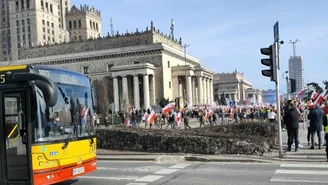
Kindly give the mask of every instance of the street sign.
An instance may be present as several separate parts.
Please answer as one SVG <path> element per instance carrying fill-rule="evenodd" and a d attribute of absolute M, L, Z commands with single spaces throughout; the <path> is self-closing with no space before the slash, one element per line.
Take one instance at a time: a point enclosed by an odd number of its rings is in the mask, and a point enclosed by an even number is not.
<path fill-rule="evenodd" d="M 274 42 L 279 42 L 279 28 L 278 21 L 277 21 L 274 26 L 273 28 L 274 36 Z"/>
<path fill-rule="evenodd" d="M 111 110 L 115 111 L 115 104 L 113 103 L 110 104 Z"/>

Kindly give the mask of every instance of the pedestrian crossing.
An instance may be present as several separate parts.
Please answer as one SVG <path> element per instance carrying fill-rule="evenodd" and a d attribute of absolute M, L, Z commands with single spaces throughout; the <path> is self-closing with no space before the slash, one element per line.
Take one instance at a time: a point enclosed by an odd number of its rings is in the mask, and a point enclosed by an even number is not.
<path fill-rule="evenodd" d="M 279 168 L 275 172 L 274 176 L 269 180 L 273 183 L 278 184 L 292 183 L 303 184 L 328 184 L 328 163 L 311 163 L 313 164 L 306 163 L 300 164 L 302 163 L 294 163 L 296 164 L 290 163 L 291 164 L 286 163 L 288 164 L 281 164 Z"/>

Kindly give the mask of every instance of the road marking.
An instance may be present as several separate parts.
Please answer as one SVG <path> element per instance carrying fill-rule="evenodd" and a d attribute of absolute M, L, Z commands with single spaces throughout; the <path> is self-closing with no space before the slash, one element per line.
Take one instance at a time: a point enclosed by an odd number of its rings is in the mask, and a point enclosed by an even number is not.
<path fill-rule="evenodd" d="M 324 164 L 281 164 L 280 167 L 285 167 L 289 168 L 287 167 L 294 168 L 328 168 L 328 165 Z"/>
<path fill-rule="evenodd" d="M 180 169 L 185 168 L 191 165 L 192 164 L 177 164 L 168 168 L 175 168 Z"/>
<path fill-rule="evenodd" d="M 179 170 L 180 169 L 165 169 L 161 170 L 153 174 L 165 175 L 173 173 Z"/>
<path fill-rule="evenodd" d="M 80 176 L 77 178 L 90 179 L 98 179 L 113 180 L 135 180 L 139 178 L 140 177 L 111 177 L 95 176 Z"/>
<path fill-rule="evenodd" d="M 147 185 L 147 183 L 129 183 L 126 185 Z"/>
<path fill-rule="evenodd" d="M 134 181 L 141 182 L 153 182 L 165 176 L 157 175 L 147 175 L 147 176 L 140 178 Z"/>
<path fill-rule="evenodd" d="M 269 181 L 274 182 L 284 182 L 299 183 L 325 183 L 328 181 L 324 180 L 313 180 L 297 179 L 289 179 L 277 178 L 273 178 Z"/>
<path fill-rule="evenodd" d="M 305 175 L 309 174 L 307 175 L 328 175 L 328 171 L 311 170 L 287 170 L 279 169 L 274 173 L 279 174 L 297 174 L 301 175 L 301 174 Z"/>

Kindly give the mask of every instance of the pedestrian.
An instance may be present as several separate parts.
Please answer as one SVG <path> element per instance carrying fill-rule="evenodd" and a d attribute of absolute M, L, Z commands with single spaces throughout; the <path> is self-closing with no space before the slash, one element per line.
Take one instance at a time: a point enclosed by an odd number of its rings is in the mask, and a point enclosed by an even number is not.
<path fill-rule="evenodd" d="M 187 115 L 188 114 L 184 114 L 184 128 L 187 129 L 187 128 L 191 129 L 191 127 L 189 125 L 189 119 Z"/>
<path fill-rule="evenodd" d="M 310 128 L 310 120 L 308 118 L 308 114 L 309 116 L 310 109 L 314 108 L 310 106 L 309 106 L 305 108 L 303 115 L 303 121 L 307 126 L 307 138 L 308 146 L 310 146 L 310 140 L 311 142 L 310 137 L 311 133 Z"/>
<path fill-rule="evenodd" d="M 289 110 L 286 112 L 285 117 L 286 124 L 288 137 L 288 146 L 287 151 L 291 151 L 291 147 L 294 140 L 295 142 L 295 152 L 298 152 L 299 150 L 299 142 L 298 138 L 299 126 L 299 113 L 297 109 L 296 108 L 294 103 L 290 103 L 289 106 Z"/>
<path fill-rule="evenodd" d="M 272 110 L 268 110 L 268 114 L 267 115 L 270 123 L 272 123 L 276 122 L 276 113 Z"/>
<path fill-rule="evenodd" d="M 326 150 L 325 148 L 327 163 L 328 161 L 328 114 L 327 114 L 323 116 L 323 124 L 325 131 L 325 136 L 326 146 Z"/>
<path fill-rule="evenodd" d="M 314 149 L 315 144 L 314 143 L 314 135 L 316 132 L 318 139 L 319 149 L 321 149 L 322 140 L 321 138 L 321 134 L 323 122 L 324 112 L 319 106 L 318 104 L 315 104 L 313 109 L 309 111 L 311 112 L 309 113 L 308 117 L 309 121 L 310 119 L 310 123 L 311 141 L 311 145 L 310 149 Z"/>

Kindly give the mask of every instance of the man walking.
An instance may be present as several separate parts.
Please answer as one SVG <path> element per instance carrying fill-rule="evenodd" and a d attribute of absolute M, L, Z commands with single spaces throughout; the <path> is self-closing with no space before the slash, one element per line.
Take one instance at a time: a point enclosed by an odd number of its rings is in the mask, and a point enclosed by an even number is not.
<path fill-rule="evenodd" d="M 309 121 L 310 119 L 310 123 L 311 141 L 311 145 L 310 149 L 314 149 L 314 134 L 317 133 L 317 135 L 319 143 L 319 149 L 321 149 L 322 140 L 321 138 L 321 134 L 323 122 L 324 111 L 320 108 L 318 104 L 316 104 L 314 108 L 311 110 L 308 116 Z"/>
<path fill-rule="evenodd" d="M 291 151 L 291 147 L 294 139 L 295 142 L 295 152 L 298 152 L 299 150 L 299 142 L 298 138 L 299 126 L 299 113 L 297 109 L 295 107 L 294 103 L 290 103 L 289 106 L 289 110 L 286 112 L 285 117 L 286 124 L 288 136 L 288 146 L 287 151 Z"/>

